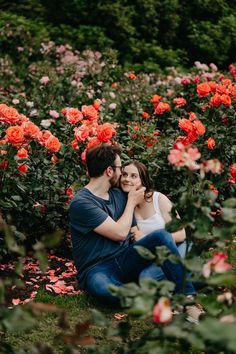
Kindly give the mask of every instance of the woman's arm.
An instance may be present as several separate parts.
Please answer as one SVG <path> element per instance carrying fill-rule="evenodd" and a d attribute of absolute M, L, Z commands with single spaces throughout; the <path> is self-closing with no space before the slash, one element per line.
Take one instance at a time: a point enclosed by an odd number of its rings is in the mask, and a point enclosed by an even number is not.
<path fill-rule="evenodd" d="M 159 193 L 158 199 L 159 203 L 159 207 L 163 217 L 165 221 L 165 223 L 167 223 L 171 221 L 171 211 L 172 205 L 171 201 L 164 195 L 165 194 Z M 172 233 L 173 239 L 174 237 L 175 242 L 182 242 L 185 240 L 186 236 L 185 229 L 182 229 Z M 177 213 L 177 218 L 180 218 L 178 214 Z"/>

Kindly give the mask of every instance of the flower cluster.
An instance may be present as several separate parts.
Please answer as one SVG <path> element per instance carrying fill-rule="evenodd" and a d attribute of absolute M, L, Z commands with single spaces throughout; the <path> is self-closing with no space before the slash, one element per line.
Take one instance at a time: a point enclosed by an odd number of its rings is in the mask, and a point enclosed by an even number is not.
<path fill-rule="evenodd" d="M 232 268 L 231 264 L 230 264 L 224 261 L 228 258 L 226 254 L 222 252 L 218 252 L 220 253 L 215 253 L 212 259 L 207 262 L 204 266 L 202 272 L 205 278 L 208 278 L 212 272 L 219 273 L 223 273 L 230 270 Z"/>
<path fill-rule="evenodd" d="M 2 157 L 0 164 L 0 168 L 7 168 L 9 165 L 8 156 L 8 152 L 12 147 L 16 150 L 15 159 L 17 162 L 17 168 L 20 175 L 24 175 L 28 171 L 28 166 L 24 161 L 29 158 L 29 153 L 32 151 L 31 142 L 35 141 L 46 148 L 48 150 L 53 153 L 58 152 L 60 149 L 61 145 L 57 137 L 55 136 L 49 131 L 40 130 L 40 128 L 26 117 L 25 115 L 21 114 L 14 108 L 10 107 L 5 104 L 0 104 L 0 122 L 4 127 L 6 126 L 5 136 L 2 136 L 2 140 L 0 140 L 0 144 L 2 145 L 1 153 Z"/>
<path fill-rule="evenodd" d="M 195 162 L 201 157 L 201 155 L 197 148 L 192 148 L 194 147 L 188 146 L 186 147 L 183 143 L 179 142 L 177 142 L 174 146 L 169 155 L 168 154 L 168 159 L 171 164 L 175 165 L 178 169 L 185 166 L 189 168 L 191 170 L 195 170 L 199 169 L 199 165 Z"/>
<path fill-rule="evenodd" d="M 217 106 L 217 107 L 222 104 L 226 106 L 230 106 L 232 102 L 232 100 L 236 100 L 236 85 L 234 85 L 230 79 L 223 79 L 222 77 L 222 81 L 221 83 L 217 83 L 214 81 L 210 81 L 201 83 L 197 85 L 197 92 L 199 97 L 206 97 L 212 94 L 209 103 L 210 106 Z"/>
<path fill-rule="evenodd" d="M 113 143 L 112 140 L 115 135 L 116 135 L 115 124 L 108 123 L 108 122 L 101 124 L 98 122 L 101 103 L 99 100 L 95 100 L 93 105 L 83 105 L 80 110 L 76 108 L 63 108 L 61 111 L 63 115 L 65 115 L 67 121 L 72 125 L 79 123 L 81 125 L 73 127 L 74 135 L 74 140 L 70 143 L 74 150 L 79 150 L 79 145 L 82 143 L 86 143 L 85 147 L 81 155 L 82 160 L 85 161 L 86 153 L 88 149 L 101 143 Z"/>

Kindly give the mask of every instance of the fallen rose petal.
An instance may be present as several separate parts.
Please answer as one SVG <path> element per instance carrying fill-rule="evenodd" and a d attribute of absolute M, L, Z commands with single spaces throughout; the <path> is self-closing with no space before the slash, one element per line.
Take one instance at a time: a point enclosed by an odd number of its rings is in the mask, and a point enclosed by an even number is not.
<path fill-rule="evenodd" d="M 12 303 L 13 305 L 17 305 L 21 303 L 21 301 L 18 297 L 18 299 L 12 299 Z"/>
<path fill-rule="evenodd" d="M 115 312 L 114 317 L 116 320 L 121 320 L 129 315 L 125 314 L 116 313 Z"/>

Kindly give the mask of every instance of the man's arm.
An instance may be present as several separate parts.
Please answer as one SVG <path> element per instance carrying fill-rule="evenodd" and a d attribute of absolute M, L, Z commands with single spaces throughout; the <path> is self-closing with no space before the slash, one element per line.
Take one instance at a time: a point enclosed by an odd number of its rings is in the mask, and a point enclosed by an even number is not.
<path fill-rule="evenodd" d="M 143 202 L 145 188 L 141 188 L 136 191 L 134 187 L 129 193 L 127 203 L 124 211 L 121 217 L 115 222 L 109 215 L 104 222 L 94 229 L 94 231 L 105 237 L 109 238 L 115 241 L 121 241 L 125 240 L 130 230 L 132 224 L 133 218 L 134 209 L 142 200 Z"/>

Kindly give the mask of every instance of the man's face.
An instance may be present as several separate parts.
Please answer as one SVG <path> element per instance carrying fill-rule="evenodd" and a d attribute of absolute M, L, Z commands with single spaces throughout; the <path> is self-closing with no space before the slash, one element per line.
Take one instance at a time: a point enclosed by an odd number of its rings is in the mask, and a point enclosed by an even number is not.
<path fill-rule="evenodd" d="M 119 181 L 121 174 L 122 165 L 121 164 L 121 160 L 119 155 L 118 154 L 115 160 L 113 165 L 112 166 L 114 172 L 112 178 L 111 176 L 110 181 L 111 187 L 115 187 L 119 186 Z"/>

